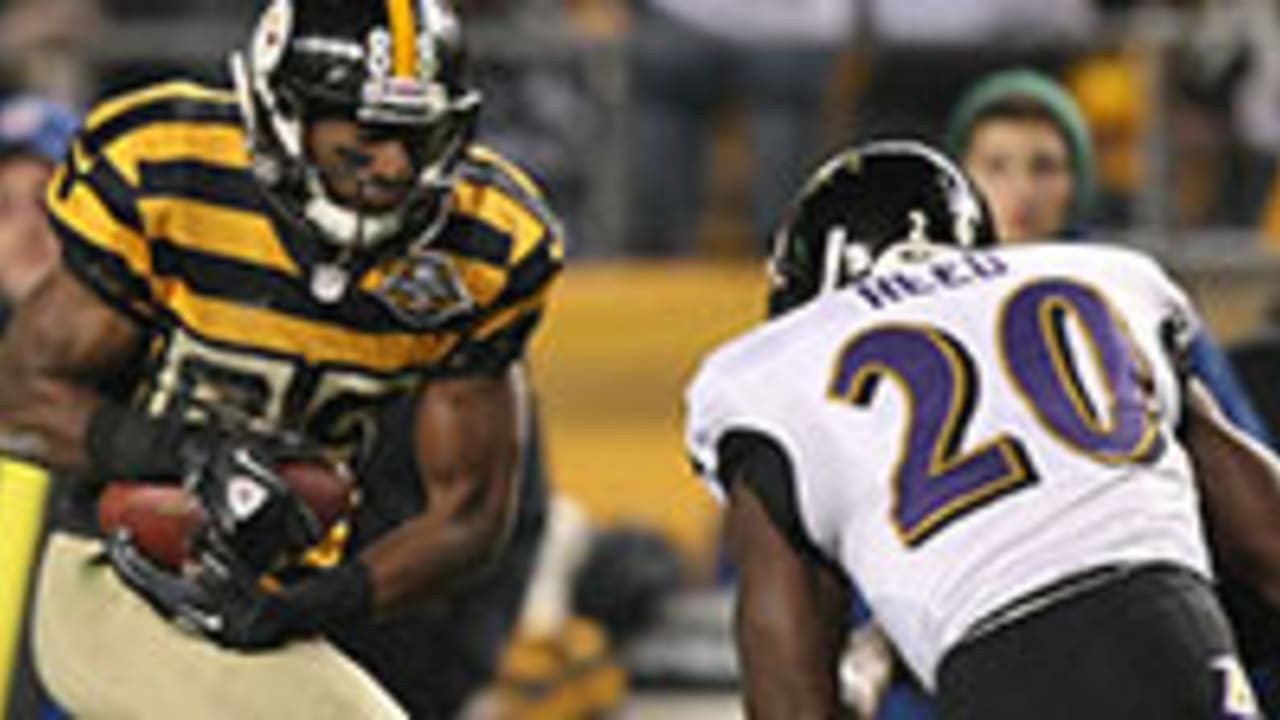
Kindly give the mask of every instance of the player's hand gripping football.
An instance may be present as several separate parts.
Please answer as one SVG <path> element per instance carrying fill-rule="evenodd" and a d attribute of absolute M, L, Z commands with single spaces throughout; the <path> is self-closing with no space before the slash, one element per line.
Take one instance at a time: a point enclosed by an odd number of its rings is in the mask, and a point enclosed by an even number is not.
<path fill-rule="evenodd" d="M 335 518 L 329 513 L 322 517 L 307 501 L 304 486 L 306 461 L 295 447 L 269 444 L 243 435 L 206 436 L 184 448 L 185 490 L 198 504 L 204 520 L 190 540 L 185 561 L 176 569 L 159 564 L 126 529 L 110 534 L 107 555 L 120 577 L 161 613 L 185 628 L 202 634 L 224 646 L 244 650 L 260 650 L 277 646 L 303 629 L 289 614 L 291 591 L 269 592 L 260 585 L 264 574 L 283 568 L 322 539 Z"/>
<path fill-rule="evenodd" d="M 280 472 L 284 466 L 305 456 L 301 449 L 284 443 L 271 443 L 245 435 L 228 435 L 210 441 L 194 443 L 184 451 L 185 488 L 198 502 L 209 520 L 201 539 L 202 543 L 223 556 L 235 559 L 249 570 L 258 573 L 270 572 L 323 539 L 327 524 L 293 492 L 288 481 Z"/>
<path fill-rule="evenodd" d="M 203 635 L 225 647 L 247 651 L 271 649 L 289 639 L 283 599 L 258 587 L 258 577 L 221 548 L 210 546 L 197 549 L 195 560 L 176 573 L 165 569 L 143 554 L 125 535 L 117 534 L 108 539 L 108 557 L 120 577 L 159 612 L 187 630 Z"/>

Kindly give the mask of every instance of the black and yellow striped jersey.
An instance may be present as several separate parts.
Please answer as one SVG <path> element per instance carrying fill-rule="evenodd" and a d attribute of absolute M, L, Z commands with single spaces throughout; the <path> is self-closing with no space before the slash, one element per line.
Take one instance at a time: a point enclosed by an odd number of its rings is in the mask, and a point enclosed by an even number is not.
<path fill-rule="evenodd" d="M 420 248 L 368 259 L 353 270 L 350 290 L 337 301 L 324 302 L 313 288 L 315 264 L 329 250 L 281 216 L 253 175 L 240 109 L 231 94 L 182 81 L 141 90 L 98 106 L 49 189 L 50 213 L 70 269 L 109 304 L 136 318 L 152 337 L 147 366 L 126 393 L 153 413 L 192 412 L 191 407 L 228 407 L 268 428 L 301 431 L 314 441 L 349 456 L 366 440 L 373 407 L 433 376 L 497 371 L 518 360 L 540 318 L 563 261 L 562 237 L 535 184 L 503 158 L 476 145 L 462 163 L 448 215 L 438 235 Z"/>

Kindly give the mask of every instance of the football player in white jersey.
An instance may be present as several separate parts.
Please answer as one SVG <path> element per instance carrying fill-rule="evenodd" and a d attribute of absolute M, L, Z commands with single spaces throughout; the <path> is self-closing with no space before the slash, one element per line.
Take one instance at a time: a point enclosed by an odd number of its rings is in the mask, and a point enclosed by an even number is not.
<path fill-rule="evenodd" d="M 1238 662 L 1231 632 L 1214 595 L 1201 503 L 1221 549 L 1271 598 L 1279 598 L 1276 515 L 1280 505 L 1275 459 L 1227 427 L 1180 369 L 1180 351 L 1198 322 L 1186 298 L 1154 261 L 1127 249 L 1076 245 L 997 249 L 984 203 L 963 174 L 937 152 L 917 143 L 886 141 L 838 155 L 809 182 L 782 229 L 772 263 L 771 321 L 726 345 L 706 360 L 687 394 L 688 442 L 697 469 L 727 501 L 727 540 L 741 571 L 736 629 L 751 717 L 796 719 L 837 716 L 836 662 L 843 640 L 849 582 L 855 580 L 901 655 L 936 695 L 944 719 L 1259 717 Z"/>

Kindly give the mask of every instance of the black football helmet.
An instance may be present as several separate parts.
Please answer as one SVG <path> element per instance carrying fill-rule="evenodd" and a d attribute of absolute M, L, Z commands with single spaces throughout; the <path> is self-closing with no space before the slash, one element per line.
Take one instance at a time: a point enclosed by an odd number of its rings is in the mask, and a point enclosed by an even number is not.
<path fill-rule="evenodd" d="M 770 277 L 769 315 L 773 317 L 859 278 L 890 257 L 908 259 L 934 253 L 941 246 L 976 248 L 994 245 L 997 237 L 984 200 L 967 176 L 940 152 L 922 143 L 911 141 L 882 141 L 843 151 L 822 165 L 801 191 L 777 234 L 769 265 Z"/>
<path fill-rule="evenodd" d="M 325 241 L 343 248 L 366 249 L 407 233 L 420 240 L 431 234 L 444 216 L 456 166 L 474 132 L 481 96 L 464 83 L 464 56 L 458 19 L 444 0 L 271 0 L 259 21 L 249 48 L 232 56 L 232 69 L 250 137 L 255 174 L 291 217 L 302 220 Z M 334 201 L 318 171 L 305 155 L 304 132 L 310 118 L 335 117 L 349 118 L 378 133 L 404 139 L 417 173 L 416 185 L 399 208 L 382 213 L 363 213 Z"/>

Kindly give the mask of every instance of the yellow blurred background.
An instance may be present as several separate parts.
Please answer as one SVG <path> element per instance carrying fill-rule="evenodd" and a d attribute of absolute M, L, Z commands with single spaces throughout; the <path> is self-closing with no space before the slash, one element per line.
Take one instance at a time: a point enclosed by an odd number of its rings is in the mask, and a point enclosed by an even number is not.
<path fill-rule="evenodd" d="M 681 396 L 702 355 L 763 316 L 765 277 L 759 263 L 628 263 L 624 264 L 589 263 L 570 266 L 534 350 L 534 371 L 546 425 L 551 472 L 557 487 L 575 497 L 595 520 L 604 524 L 635 523 L 662 530 L 698 572 L 712 568 L 717 530 L 713 501 L 691 472 L 685 458 L 681 433 Z"/>

